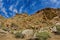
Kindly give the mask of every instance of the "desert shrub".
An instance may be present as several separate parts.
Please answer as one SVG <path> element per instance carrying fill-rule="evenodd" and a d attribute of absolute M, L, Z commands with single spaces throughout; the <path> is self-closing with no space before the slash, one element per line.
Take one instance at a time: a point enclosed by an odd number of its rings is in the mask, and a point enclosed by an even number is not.
<path fill-rule="evenodd" d="M 11 30 L 7 27 L 2 27 L 2 30 L 10 32 L 9 31 Z"/>
<path fill-rule="evenodd" d="M 57 25 L 56 28 L 59 32 L 60 30 L 60 25 Z"/>
<path fill-rule="evenodd" d="M 48 40 L 46 39 L 50 38 L 50 36 L 48 32 L 39 32 L 41 33 L 37 33 L 36 36 L 38 38 L 40 39 L 38 40 Z"/>
<path fill-rule="evenodd" d="M 58 25 L 56 26 L 57 32 L 55 33 L 60 34 L 60 25 Z"/>
<path fill-rule="evenodd" d="M 7 28 L 3 28 L 4 31 L 8 31 L 8 29 Z"/>
<path fill-rule="evenodd" d="M 24 34 L 23 36 L 22 32 L 18 32 L 16 33 L 15 34 L 15 38 L 24 38 Z"/>

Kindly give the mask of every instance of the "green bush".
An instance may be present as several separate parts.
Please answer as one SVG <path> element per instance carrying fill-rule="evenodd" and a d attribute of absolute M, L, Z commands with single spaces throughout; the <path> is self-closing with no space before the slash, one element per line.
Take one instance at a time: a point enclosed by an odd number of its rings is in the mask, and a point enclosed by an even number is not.
<path fill-rule="evenodd" d="M 18 32 L 16 33 L 15 34 L 15 38 L 24 38 L 24 34 L 23 36 L 22 32 Z"/>
<path fill-rule="evenodd" d="M 11 30 L 7 27 L 2 27 L 2 30 L 10 32 L 9 31 Z"/>
<path fill-rule="evenodd" d="M 10 31 L 6 28 L 3 28 L 4 31 Z"/>
<path fill-rule="evenodd" d="M 57 32 L 59 35 L 60 33 L 60 25 L 58 25 L 56 26 Z"/>
<path fill-rule="evenodd" d="M 50 38 L 50 36 L 48 32 L 40 32 L 42 33 L 38 33 L 37 32 L 36 37 L 40 39 L 38 40 L 48 40 L 46 39 Z"/>
<path fill-rule="evenodd" d="M 60 25 L 57 25 L 56 27 L 59 32 L 60 30 Z"/>

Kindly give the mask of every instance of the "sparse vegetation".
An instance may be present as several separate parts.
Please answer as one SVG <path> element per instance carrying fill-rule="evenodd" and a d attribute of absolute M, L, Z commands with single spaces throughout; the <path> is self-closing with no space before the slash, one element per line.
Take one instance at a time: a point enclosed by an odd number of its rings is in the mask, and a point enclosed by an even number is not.
<path fill-rule="evenodd" d="M 9 31 L 9 29 L 7 28 L 3 28 L 4 31 Z"/>
<path fill-rule="evenodd" d="M 37 33 L 36 36 L 37 38 L 38 36 L 39 40 L 48 40 L 46 39 L 50 38 L 50 36 L 48 32 L 40 32 L 42 33 Z"/>
<path fill-rule="evenodd" d="M 60 35 L 60 25 L 57 25 L 56 27 L 57 31 L 58 32 L 56 33 Z"/>
<path fill-rule="evenodd" d="M 15 38 L 24 38 L 24 34 L 23 36 L 22 32 L 18 32 L 16 33 L 15 34 Z"/>
<path fill-rule="evenodd" d="M 60 25 L 57 25 L 56 27 L 59 32 L 60 30 Z"/>

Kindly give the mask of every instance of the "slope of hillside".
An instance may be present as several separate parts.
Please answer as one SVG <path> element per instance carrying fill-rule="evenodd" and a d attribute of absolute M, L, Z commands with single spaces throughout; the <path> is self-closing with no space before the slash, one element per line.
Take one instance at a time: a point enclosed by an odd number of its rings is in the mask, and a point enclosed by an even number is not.
<path fill-rule="evenodd" d="M 18 31 L 28 29 L 39 30 L 41 28 L 49 27 L 57 23 L 58 22 L 60 22 L 60 9 L 47 8 L 43 9 L 32 15 L 29 15 L 25 13 L 26 14 L 19 14 L 21 15 L 16 14 L 16 16 L 12 18 L 7 18 L 9 19 L 3 18 L 4 17 L 0 16 L 0 29 L 7 30 L 8 32 L 11 31 L 9 32 L 14 31 Z"/>

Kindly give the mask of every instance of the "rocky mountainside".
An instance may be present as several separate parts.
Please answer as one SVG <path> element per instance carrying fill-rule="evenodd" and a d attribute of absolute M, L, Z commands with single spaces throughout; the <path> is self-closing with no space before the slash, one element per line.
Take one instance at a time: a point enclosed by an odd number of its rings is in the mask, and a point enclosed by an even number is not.
<path fill-rule="evenodd" d="M 29 15 L 25 13 L 25 14 L 21 14 L 20 15 L 18 14 L 14 17 L 13 18 L 8 18 L 8 19 L 6 19 L 0 16 L 0 22 L 1 24 L 4 24 L 5 27 L 9 26 L 8 27 L 11 27 L 11 24 L 15 24 L 21 28 L 23 27 L 23 28 L 28 28 L 30 26 L 30 27 L 35 27 L 35 26 L 44 27 L 44 26 L 47 26 L 48 23 L 49 25 L 52 24 L 53 22 L 50 22 L 51 21 L 55 20 L 55 21 L 60 21 L 59 17 L 60 18 L 60 9 L 46 8 L 39 11 L 38 12 L 32 15 Z M 55 18 L 55 17 L 58 17 L 58 19 Z M 51 23 L 49 24 L 49 23 Z M 56 20 L 55 19 L 56 19 Z M 48 22 L 49 22 L 49 23 Z"/>
<path fill-rule="evenodd" d="M 9 32 L 18 31 L 27 29 L 40 30 L 40 28 L 43 28 L 52 26 L 57 23 L 60 23 L 60 9 L 59 8 L 57 9 L 50 8 L 47 8 L 43 9 L 39 11 L 32 15 L 29 15 L 25 13 L 23 14 L 16 14 L 16 16 L 12 18 L 7 18 L 9 19 L 3 18 L 4 17 L 0 16 L 0 29 L 2 29 Z"/>

